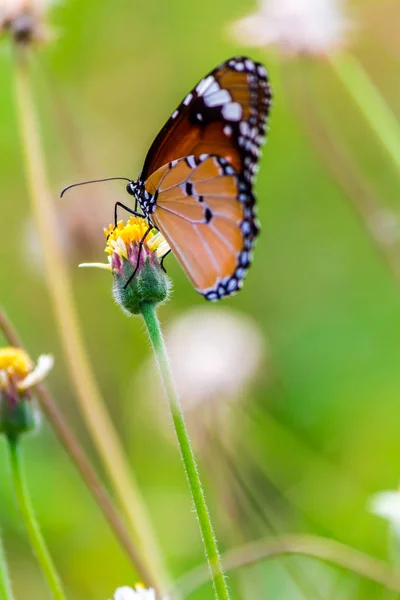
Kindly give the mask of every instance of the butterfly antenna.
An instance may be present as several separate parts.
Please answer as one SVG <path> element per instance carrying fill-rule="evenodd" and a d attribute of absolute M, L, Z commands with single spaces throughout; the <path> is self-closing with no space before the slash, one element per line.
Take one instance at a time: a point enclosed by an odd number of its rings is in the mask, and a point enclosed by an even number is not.
<path fill-rule="evenodd" d="M 76 183 L 64 187 L 60 194 L 60 198 L 61 196 L 62 198 L 66 191 L 67 191 L 72 188 L 83 185 L 108 181 L 117 180 L 124 180 L 129 182 L 133 181 L 131 179 L 123 177 L 110 177 L 112 178 L 108 178 L 92 180 Z"/>

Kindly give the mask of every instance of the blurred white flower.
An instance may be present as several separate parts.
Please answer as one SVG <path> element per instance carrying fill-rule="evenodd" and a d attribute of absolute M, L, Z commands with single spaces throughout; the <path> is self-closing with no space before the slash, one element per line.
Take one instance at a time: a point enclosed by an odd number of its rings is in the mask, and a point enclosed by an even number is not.
<path fill-rule="evenodd" d="M 389 491 L 378 492 L 369 499 L 369 511 L 389 521 L 390 524 L 400 533 L 400 491 L 388 490 Z"/>
<path fill-rule="evenodd" d="M 345 35 L 349 27 L 349 22 L 344 13 L 341 0 L 260 0 L 258 11 L 230 25 L 230 32 L 236 41 L 243 45 L 262 47 L 275 44 L 284 54 L 298 54 L 302 53 L 324 55 L 343 45 Z"/>
<path fill-rule="evenodd" d="M 204 455 L 214 452 L 209 439 L 216 439 L 227 444 L 233 444 L 246 407 L 246 402 L 251 396 L 251 388 L 258 378 L 271 379 L 270 360 L 267 341 L 258 324 L 249 316 L 239 311 L 209 304 L 204 308 L 196 308 L 186 311 L 171 322 L 165 329 L 166 344 L 178 397 L 183 409 L 192 440 L 198 451 Z M 150 357 L 134 375 L 135 390 L 142 390 L 140 411 L 147 411 L 153 425 L 158 421 L 158 427 L 170 441 L 174 440 L 172 427 L 164 427 L 170 419 L 167 402 L 160 402 L 163 391 L 160 379 L 155 370 L 154 359 Z M 129 408 L 127 423 L 135 416 Z"/>
<path fill-rule="evenodd" d="M 156 600 L 156 593 L 154 589 L 144 589 L 141 585 L 137 585 L 134 589 L 127 586 L 121 587 L 117 589 L 114 595 L 114 600 Z M 166 596 L 161 600 L 167 600 Z"/>
<path fill-rule="evenodd" d="M 383 244 L 388 245 L 392 245 L 399 241 L 400 234 L 399 221 L 396 214 L 388 209 L 382 209 L 374 212 L 370 217 L 367 224 L 371 232 L 376 239 Z"/>
<path fill-rule="evenodd" d="M 185 409 L 192 409 L 199 405 L 225 399 L 235 400 L 242 395 L 261 366 L 265 355 L 265 342 L 256 323 L 246 315 L 230 310 L 208 306 L 207 309 L 199 308 L 191 310 L 174 321 L 166 331 L 166 341 L 179 397 Z"/>
<path fill-rule="evenodd" d="M 51 37 L 45 21 L 47 9 L 55 2 L 51 0 L 0 0 L 0 34 L 5 31 L 9 31 L 15 40 L 20 43 L 28 43 L 34 41 L 46 41 Z"/>

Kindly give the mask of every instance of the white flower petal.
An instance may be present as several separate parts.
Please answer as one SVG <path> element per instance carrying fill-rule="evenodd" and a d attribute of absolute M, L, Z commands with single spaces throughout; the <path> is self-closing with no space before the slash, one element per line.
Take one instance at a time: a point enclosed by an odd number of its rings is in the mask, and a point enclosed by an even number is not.
<path fill-rule="evenodd" d="M 260 0 L 259 5 L 259 11 L 240 20 L 230 26 L 231 35 L 241 44 L 253 46 L 266 46 L 270 44 L 276 44 L 286 53 L 296 53 L 325 54 L 341 46 L 346 32 L 349 28 L 349 22 L 344 14 L 341 0 Z"/>
<path fill-rule="evenodd" d="M 400 526 L 400 491 L 383 491 L 372 496 L 369 501 L 369 511 L 381 517 L 386 519 L 394 525 Z"/>
<path fill-rule="evenodd" d="M 156 600 L 156 593 L 153 588 L 147 589 L 137 586 L 136 585 L 135 589 L 125 586 L 117 589 L 114 595 L 114 600 Z M 168 600 L 165 597 L 164 600 Z"/>
<path fill-rule="evenodd" d="M 191 409 L 209 402 L 213 403 L 217 397 L 220 401 L 237 399 L 255 377 L 266 355 L 266 342 L 260 333 L 259 326 L 246 315 L 236 311 L 218 307 L 192 309 L 171 323 L 166 335 L 168 348 L 178 392 L 185 409 Z"/>
<path fill-rule="evenodd" d="M 78 267 L 87 268 L 89 267 L 98 268 L 110 271 L 112 270 L 111 265 L 110 263 L 82 263 L 78 265 Z"/>
<path fill-rule="evenodd" d="M 34 370 L 29 373 L 23 380 L 18 383 L 18 389 L 21 390 L 27 389 L 41 382 L 45 378 L 52 368 L 54 364 L 54 359 L 52 355 L 40 355 L 37 364 Z"/>
<path fill-rule="evenodd" d="M 8 384 L 8 376 L 5 370 L 0 370 L 0 390 L 6 388 Z"/>
<path fill-rule="evenodd" d="M 125 586 L 117 589 L 114 595 L 114 600 L 137 600 L 137 596 L 135 591 L 131 588 L 127 586 Z"/>

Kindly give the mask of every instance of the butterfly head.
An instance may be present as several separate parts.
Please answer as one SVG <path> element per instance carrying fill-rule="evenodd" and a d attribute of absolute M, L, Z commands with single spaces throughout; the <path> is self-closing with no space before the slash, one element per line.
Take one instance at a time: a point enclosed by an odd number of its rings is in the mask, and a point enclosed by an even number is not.
<path fill-rule="evenodd" d="M 137 194 L 138 182 L 136 181 L 129 181 L 129 182 L 126 187 L 126 191 L 131 195 L 135 197 Z"/>

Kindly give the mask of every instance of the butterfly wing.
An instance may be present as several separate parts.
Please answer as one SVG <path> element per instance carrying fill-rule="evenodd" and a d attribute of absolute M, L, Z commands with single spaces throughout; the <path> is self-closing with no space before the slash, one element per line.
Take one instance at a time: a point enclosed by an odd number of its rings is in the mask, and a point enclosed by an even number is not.
<path fill-rule="evenodd" d="M 240 176 L 226 159 L 212 155 L 203 155 L 199 157 L 191 156 L 170 162 L 154 172 L 145 183 L 145 191 L 154 201 L 155 209 L 150 218 L 164 236 L 197 291 L 210 300 L 215 300 L 231 294 L 238 290 L 250 264 L 252 246 L 258 231 L 254 214 L 254 200 L 249 183 Z"/>
<path fill-rule="evenodd" d="M 266 70 L 264 66 L 245 57 L 236 57 L 225 62 L 208 74 L 184 99 L 155 139 L 147 155 L 140 179 L 145 182 L 157 169 L 174 160 L 191 155 L 198 157 L 204 153 L 222 156 L 246 179 L 251 182 L 259 159 L 260 147 L 264 141 L 271 96 Z"/>

